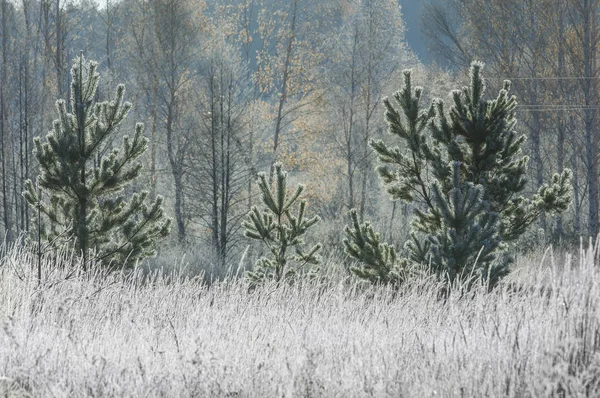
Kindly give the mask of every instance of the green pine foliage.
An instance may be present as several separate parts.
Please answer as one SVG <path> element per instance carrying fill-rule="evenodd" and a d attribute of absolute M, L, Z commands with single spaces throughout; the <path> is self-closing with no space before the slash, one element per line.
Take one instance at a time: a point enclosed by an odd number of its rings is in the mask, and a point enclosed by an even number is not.
<path fill-rule="evenodd" d="M 255 205 L 251 210 L 247 219 L 242 224 L 245 230 L 245 236 L 262 241 L 271 256 L 258 258 L 253 270 L 247 273 L 248 279 L 255 284 L 268 280 L 280 281 L 294 276 L 301 272 L 306 265 L 318 265 L 320 260 L 317 254 L 321 247 L 319 243 L 306 252 L 301 249 L 304 244 L 303 237 L 308 229 L 321 220 L 317 215 L 307 220 L 305 215 L 306 201 L 297 202 L 305 187 L 300 184 L 292 195 L 287 191 L 287 173 L 282 170 L 281 164 L 275 164 L 275 186 L 271 188 L 265 173 L 259 173 L 257 183 L 262 195 L 263 209 L 258 209 Z M 297 215 L 292 215 L 293 207 L 298 207 Z"/>
<path fill-rule="evenodd" d="M 85 265 L 90 260 L 98 261 L 115 266 L 132 265 L 137 260 L 154 254 L 157 241 L 169 234 L 171 220 L 164 215 L 163 200 L 160 196 L 148 204 L 146 191 L 134 194 L 127 200 L 122 191 L 140 175 L 142 165 L 136 161 L 146 151 L 148 140 L 142 135 L 143 125 L 137 123 L 133 137 L 124 136 L 121 148 L 115 148 L 105 154 L 100 152 L 115 133 L 131 108 L 131 104 L 124 101 L 124 85 L 118 85 L 114 100 L 98 103 L 94 100 L 99 81 L 96 62 L 87 62 L 81 54 L 74 62 L 71 71 L 72 80 L 69 107 L 64 99 L 57 102 L 58 119 L 54 121 L 53 130 L 46 135 L 44 142 L 39 137 L 35 139 L 35 154 L 41 170 L 35 186 L 32 181 L 27 181 L 24 196 L 40 217 L 40 236 L 47 242 L 58 243 L 65 239 L 73 239 L 76 250 L 82 253 Z"/>
<path fill-rule="evenodd" d="M 352 209 L 350 213 L 352 220 L 352 227 L 346 226 L 345 231 L 348 237 L 343 241 L 346 253 L 363 264 L 359 267 L 354 266 L 349 269 L 352 273 L 360 278 L 375 284 L 399 284 L 405 279 L 406 273 L 406 269 L 405 264 L 397 256 L 394 246 L 381 241 L 380 234 L 375 232 L 370 223 L 366 222 L 360 225 L 356 210 Z"/>
<path fill-rule="evenodd" d="M 424 109 L 421 104 L 423 90 L 420 86 L 413 89 L 410 71 L 404 71 L 404 87 L 391 98 L 384 101 L 390 134 L 398 139 L 401 145 L 393 147 L 381 140 L 370 142 L 381 163 L 377 170 L 392 199 L 416 204 L 415 216 L 411 224 L 411 238 L 405 245 L 406 259 L 416 264 L 429 267 L 452 280 L 459 276 L 468 277 L 475 273 L 494 283 L 508 272 L 509 257 L 505 253 L 510 243 L 514 242 L 538 219 L 542 212 L 561 213 L 567 209 L 571 200 L 571 170 L 554 175 L 550 184 L 545 184 L 530 198 L 522 195 L 526 182 L 528 157 L 521 153 L 526 137 L 515 130 L 517 121 L 515 116 L 516 98 L 509 95 L 510 83 L 506 80 L 496 99 L 484 101 L 485 83 L 482 74 L 483 63 L 474 62 L 470 68 L 471 86 L 452 92 L 452 105 L 447 112 L 443 100 L 437 99 Z"/>
<path fill-rule="evenodd" d="M 432 191 L 433 201 L 440 220 L 440 228 L 430 232 L 428 226 L 420 224 L 418 217 L 413 223 L 413 233 L 406 246 L 411 255 L 411 261 L 421 264 L 427 264 L 443 278 L 447 278 L 451 283 L 457 279 L 465 280 L 474 277 L 481 277 L 493 286 L 507 274 L 510 258 L 505 252 L 506 244 L 501 240 L 498 213 L 490 210 L 489 202 L 484 199 L 484 188 L 469 181 L 462 181 L 461 170 L 462 163 L 455 160 L 452 164 L 452 188 L 447 195 L 443 193 L 439 184 L 435 181 Z M 419 242 L 423 238 L 428 242 L 428 251 L 423 250 L 423 245 Z"/>

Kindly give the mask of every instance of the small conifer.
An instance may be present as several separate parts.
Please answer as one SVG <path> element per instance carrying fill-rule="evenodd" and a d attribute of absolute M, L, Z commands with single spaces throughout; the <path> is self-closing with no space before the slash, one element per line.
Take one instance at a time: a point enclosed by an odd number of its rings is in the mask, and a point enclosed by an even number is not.
<path fill-rule="evenodd" d="M 124 136 L 122 146 L 102 155 L 100 151 L 126 117 L 132 105 L 124 100 L 124 85 L 118 85 L 114 100 L 96 104 L 95 96 L 99 81 L 96 62 L 87 62 L 81 54 L 74 62 L 71 71 L 72 80 L 69 106 L 65 100 L 57 100 L 58 118 L 44 140 L 36 137 L 34 153 L 39 163 L 40 171 L 36 186 L 29 180 L 26 184 L 25 198 L 39 213 L 43 220 L 39 220 L 41 237 L 46 241 L 56 243 L 59 236 L 73 239 L 76 250 L 83 255 L 84 265 L 91 259 L 115 266 L 131 265 L 138 259 L 155 254 L 156 241 L 168 235 L 171 221 L 164 214 L 162 197 L 158 196 L 152 204 L 146 204 L 147 192 L 134 193 L 127 201 L 122 190 L 138 177 L 142 166 L 135 161 L 147 150 L 147 139 L 142 135 L 143 125 L 137 123 L 133 137 Z"/>
<path fill-rule="evenodd" d="M 294 193 L 290 195 L 287 189 L 287 173 L 282 170 L 281 164 L 275 164 L 275 187 L 271 188 L 265 173 L 259 173 L 257 183 L 261 192 L 262 200 L 265 207 L 259 210 L 255 205 L 251 210 L 247 219 L 241 224 L 245 229 L 245 235 L 250 238 L 262 241 L 266 248 L 270 253 L 270 257 L 261 257 L 255 264 L 254 269 L 247 274 L 249 280 L 254 283 L 270 280 L 279 281 L 290 277 L 302 271 L 303 267 L 310 264 L 315 265 L 319 264 L 320 260 L 317 254 L 321 247 L 320 243 L 314 246 L 306 253 L 301 248 L 304 244 L 303 237 L 309 228 L 317 223 L 320 219 L 317 215 L 309 219 L 305 217 L 306 202 L 302 200 L 298 203 L 300 196 L 304 190 L 304 185 L 299 185 Z M 297 216 L 292 214 L 292 208 L 298 206 Z M 293 247 L 294 252 L 290 253 Z M 292 262 L 296 263 L 294 267 Z"/>

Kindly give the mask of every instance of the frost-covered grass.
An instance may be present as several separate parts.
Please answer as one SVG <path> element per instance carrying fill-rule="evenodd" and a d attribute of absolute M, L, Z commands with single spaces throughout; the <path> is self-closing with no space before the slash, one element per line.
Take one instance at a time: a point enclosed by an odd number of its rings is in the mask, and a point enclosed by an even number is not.
<path fill-rule="evenodd" d="M 592 253 L 585 253 L 570 262 L 563 257 L 521 262 L 510 283 L 490 294 L 481 289 L 463 295 L 456 290 L 447 300 L 440 299 L 436 285 L 416 280 L 396 295 L 385 289 L 362 289 L 342 281 L 332 286 L 265 287 L 249 293 L 245 283 L 238 281 L 204 287 L 194 280 L 173 280 L 157 275 L 142 282 L 141 276 L 89 274 L 75 275 L 56 267 L 49 274 L 47 262 L 43 284 L 39 285 L 30 267 L 36 261 L 18 250 L 12 250 L 0 265 L 0 392 L 12 396 L 259 397 L 402 397 L 486 397 L 600 396 L 600 276 Z"/>

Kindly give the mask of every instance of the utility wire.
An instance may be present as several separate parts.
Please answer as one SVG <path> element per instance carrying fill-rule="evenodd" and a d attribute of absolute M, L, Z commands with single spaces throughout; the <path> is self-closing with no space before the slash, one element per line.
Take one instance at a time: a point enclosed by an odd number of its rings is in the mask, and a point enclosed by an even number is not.
<path fill-rule="evenodd" d="M 561 109 L 596 109 L 600 108 L 600 105 L 554 105 L 550 104 L 544 105 L 545 104 L 541 104 L 539 105 L 517 105 L 517 108 L 534 109 L 544 108 Z"/>
<path fill-rule="evenodd" d="M 596 108 L 578 109 L 572 109 L 574 108 L 566 109 L 555 108 L 551 109 L 549 108 L 547 109 L 540 108 L 538 109 L 522 109 L 522 111 L 533 112 L 553 112 L 564 111 L 583 110 L 596 110 L 596 111 L 600 110 L 600 108 Z"/>
<path fill-rule="evenodd" d="M 490 80 L 547 80 L 587 80 L 600 79 L 600 76 L 588 77 L 578 77 L 574 76 L 572 77 L 503 77 L 505 78 L 499 77 L 484 77 L 485 79 Z"/>
<path fill-rule="evenodd" d="M 561 105 L 542 104 L 538 105 L 517 105 L 516 110 L 533 111 L 531 112 L 540 111 L 564 111 L 587 110 L 600 110 L 600 105 L 591 105 L 587 106 L 583 105 Z"/>

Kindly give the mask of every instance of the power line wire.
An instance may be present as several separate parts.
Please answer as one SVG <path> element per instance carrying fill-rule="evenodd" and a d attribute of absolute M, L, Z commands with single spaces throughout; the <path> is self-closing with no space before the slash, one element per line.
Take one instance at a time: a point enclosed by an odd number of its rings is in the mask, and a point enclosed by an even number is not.
<path fill-rule="evenodd" d="M 525 109 L 521 111 L 534 112 L 551 112 L 566 111 L 581 110 L 579 109 L 561 109 L 555 108 L 557 109 Z M 593 109 L 582 109 L 585 110 L 593 110 L 597 111 L 600 110 L 600 108 L 595 108 Z"/>
<path fill-rule="evenodd" d="M 540 108 L 567 109 L 599 109 L 600 105 L 560 105 L 544 104 L 541 104 L 537 105 L 517 105 L 517 108 L 535 109 Z"/>
<path fill-rule="evenodd" d="M 600 110 L 600 106 L 591 106 L 587 107 L 583 106 L 565 107 L 542 106 L 534 107 L 527 107 L 517 106 L 516 111 L 539 112 L 547 112 L 570 111 L 596 111 Z"/>
<path fill-rule="evenodd" d="M 600 79 L 600 76 L 589 77 L 565 76 L 563 77 L 503 77 L 485 77 L 485 79 L 492 80 L 587 80 Z"/>

